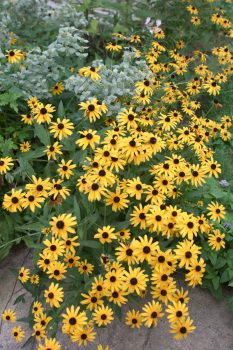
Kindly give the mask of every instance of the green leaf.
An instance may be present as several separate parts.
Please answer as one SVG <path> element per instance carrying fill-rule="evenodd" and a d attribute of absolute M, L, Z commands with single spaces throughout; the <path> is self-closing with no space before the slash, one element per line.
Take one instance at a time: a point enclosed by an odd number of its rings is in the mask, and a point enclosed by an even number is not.
<path fill-rule="evenodd" d="M 31 179 L 32 175 L 35 175 L 34 169 L 33 168 L 27 160 L 20 157 L 18 161 L 20 166 L 15 173 L 17 174 L 18 173 L 23 176 L 27 175 L 27 177 L 28 175 Z"/>
<path fill-rule="evenodd" d="M 32 248 L 41 249 L 43 248 L 43 245 L 41 244 L 35 243 L 33 238 L 29 236 L 27 237 L 23 237 L 23 239 L 22 239 L 25 243 L 28 248 Z M 36 237 L 34 236 L 33 236 L 34 238 Z"/>
<path fill-rule="evenodd" d="M 220 284 L 220 280 L 219 276 L 216 276 L 212 281 L 214 289 L 217 290 L 218 289 Z"/>
<path fill-rule="evenodd" d="M 228 270 L 229 269 L 225 270 L 222 274 L 220 278 L 220 282 L 223 283 L 227 282 L 228 280 L 229 282 L 229 277 Z"/>
<path fill-rule="evenodd" d="M 59 103 L 57 112 L 59 117 L 62 118 L 66 117 L 65 116 L 65 111 L 64 106 L 62 101 L 62 99 Z"/>
<path fill-rule="evenodd" d="M 85 241 L 80 241 L 80 246 L 91 247 L 89 248 L 97 249 L 101 249 L 101 244 L 99 242 L 92 240 L 83 240 Z"/>
<path fill-rule="evenodd" d="M 214 267 L 217 269 L 221 269 L 227 262 L 226 259 L 222 258 L 223 257 L 219 257 L 218 256 L 217 261 Z"/>
<path fill-rule="evenodd" d="M 228 286 L 233 287 L 233 280 L 231 280 L 228 284 Z"/>
<path fill-rule="evenodd" d="M 213 252 L 210 252 L 209 254 L 209 258 L 212 264 L 215 265 L 217 260 L 217 253 Z"/>
<path fill-rule="evenodd" d="M 43 227 L 43 225 L 38 222 L 34 222 L 36 223 L 30 223 L 18 226 L 15 229 L 18 231 L 26 231 L 24 230 L 33 231 L 41 231 L 41 230 Z"/>
<path fill-rule="evenodd" d="M 74 214 L 79 222 L 80 222 L 81 218 L 81 214 L 80 209 L 76 196 L 74 196 L 73 204 L 73 208 Z"/>
<path fill-rule="evenodd" d="M 25 298 L 23 297 L 27 294 L 26 293 L 22 293 L 24 294 L 19 295 L 15 300 L 13 305 L 15 305 L 21 302 L 24 303 L 25 303 Z"/>
<path fill-rule="evenodd" d="M 96 34 L 98 31 L 98 21 L 95 19 L 94 19 L 89 22 L 88 31 L 89 33 Z"/>
<path fill-rule="evenodd" d="M 22 348 L 26 348 L 28 345 L 33 344 L 34 340 L 34 337 L 32 336 L 31 335 L 23 345 Z"/>
<path fill-rule="evenodd" d="M 44 144 L 46 146 L 50 144 L 50 138 L 49 133 L 42 125 L 35 123 L 34 130 L 34 136 L 37 137 L 38 137 L 42 144 Z"/>

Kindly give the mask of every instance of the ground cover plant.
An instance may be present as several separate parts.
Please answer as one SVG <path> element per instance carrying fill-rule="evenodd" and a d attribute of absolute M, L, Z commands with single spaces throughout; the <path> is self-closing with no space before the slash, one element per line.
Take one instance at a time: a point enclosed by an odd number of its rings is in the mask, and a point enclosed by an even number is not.
<path fill-rule="evenodd" d="M 113 32 L 111 41 L 106 38 L 95 58 L 90 38 L 83 32 L 90 30 L 86 10 L 74 17 L 80 25 L 69 24 L 51 31 L 54 40 L 49 43 L 43 38 L 44 47 L 30 50 L 25 54 L 22 49 L 6 47 L 2 58 L 3 75 L 11 78 L 11 86 L 0 97 L 6 114 L 0 162 L 3 200 L 2 199 L 3 230 L 21 233 L 11 243 L 21 240 L 33 248 L 34 268 L 23 266 L 17 272 L 19 280 L 35 299 L 27 319 L 33 333 L 25 344 L 30 345 L 36 338 L 39 349 L 60 349 L 59 342 L 55 339 L 59 323 L 70 340 L 84 346 L 94 341 L 98 327 L 108 326 L 117 315 L 131 328 L 154 327 L 162 316 L 168 317 L 171 332 L 176 339 L 183 339 L 196 329 L 188 310 L 188 289 L 179 288 L 178 278 L 183 275 L 189 289 L 198 285 L 206 287 L 217 297 L 221 297 L 223 283 L 233 286 L 233 243 L 232 219 L 233 201 L 230 158 L 232 154 L 232 66 L 231 40 L 233 32 L 227 10 L 231 5 L 230 1 L 215 2 L 205 0 L 200 7 L 197 1 L 175 1 L 168 5 L 168 13 L 178 6 L 185 18 L 177 28 L 194 28 L 182 34 L 182 29 L 173 35 L 174 21 L 154 19 L 139 18 L 136 26 L 145 23 L 140 33 Z M 121 307 L 129 301 L 141 300 L 145 296 L 152 298 L 140 309 L 131 309 L 123 316 Z M 7 123 L 7 112 L 12 116 L 12 108 L 18 115 L 17 125 L 21 124 L 19 132 Z M 23 328 L 17 325 L 11 332 L 16 341 L 23 341 Z M 15 321 L 16 316 L 13 310 L 6 309 L 2 315 L 3 321 Z M 199 48 L 200 37 L 208 30 L 208 41 Z M 4 242 L 1 247 L 3 255 L 7 253 L 10 245 Z M 156 2 L 162 15 L 165 2 Z M 14 34 L 7 33 L 7 39 L 14 43 Z M 41 62 L 38 69 L 32 62 Z M 103 41 L 97 33 L 96 40 Z"/>

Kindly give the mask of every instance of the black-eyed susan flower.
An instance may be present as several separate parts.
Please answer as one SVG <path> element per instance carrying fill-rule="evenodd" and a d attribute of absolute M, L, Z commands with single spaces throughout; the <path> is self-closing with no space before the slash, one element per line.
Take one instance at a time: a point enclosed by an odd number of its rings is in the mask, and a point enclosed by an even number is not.
<path fill-rule="evenodd" d="M 53 96 L 54 95 L 60 95 L 64 90 L 64 86 L 62 82 L 58 82 L 52 87 L 51 91 Z"/>
<path fill-rule="evenodd" d="M 128 182 L 126 190 L 130 197 L 134 197 L 138 200 L 140 200 L 145 188 L 148 186 L 142 183 L 140 178 L 138 177 L 136 178 L 131 179 L 133 180 L 128 180 Z"/>
<path fill-rule="evenodd" d="M 96 143 L 97 145 L 100 141 L 100 137 L 97 133 L 97 131 L 89 129 L 89 130 L 84 131 L 80 131 L 81 138 L 76 141 L 76 144 L 84 150 L 85 149 L 89 146 L 93 149 L 95 149 Z"/>
<path fill-rule="evenodd" d="M 126 241 L 130 239 L 131 235 L 131 233 L 129 229 L 124 228 L 120 230 L 121 231 L 116 232 L 116 234 L 121 241 Z"/>
<path fill-rule="evenodd" d="M 23 114 L 22 116 L 21 114 L 21 119 L 24 123 L 28 125 L 32 125 L 33 121 L 33 118 L 31 114 Z"/>
<path fill-rule="evenodd" d="M 149 328 L 152 327 L 156 326 L 160 318 L 164 315 L 162 311 L 162 305 L 158 302 L 153 300 L 153 301 L 146 304 L 144 306 L 142 309 L 142 313 L 141 314 L 144 325 Z"/>
<path fill-rule="evenodd" d="M 53 261 L 49 266 L 46 272 L 49 278 L 52 279 L 52 278 L 58 281 L 59 281 L 65 278 L 65 274 L 67 270 L 67 269 L 66 265 L 62 262 L 58 261 Z"/>
<path fill-rule="evenodd" d="M 46 328 L 48 324 L 52 319 L 52 317 L 47 315 L 47 314 L 42 311 L 41 312 L 34 314 L 34 319 L 35 323 L 39 324 L 44 327 Z"/>
<path fill-rule="evenodd" d="M 67 238 L 67 236 L 70 232 L 71 234 L 75 233 L 75 229 L 72 227 L 77 225 L 77 221 L 75 217 L 72 216 L 72 214 L 62 214 L 55 217 L 56 216 L 52 217 L 52 218 L 50 222 L 51 230 L 54 236 L 57 237 Z"/>
<path fill-rule="evenodd" d="M 163 209 L 161 209 L 161 207 L 156 205 L 150 206 L 152 207 L 147 206 L 148 210 L 148 212 L 150 208 L 150 212 L 146 214 L 146 222 L 149 228 L 150 227 L 154 232 L 158 232 L 162 231 L 164 219 L 164 215 L 165 213 Z"/>
<path fill-rule="evenodd" d="M 72 170 L 72 169 L 76 168 L 76 165 L 74 164 L 72 164 L 72 160 L 68 160 L 66 163 L 64 159 L 62 159 L 60 164 L 58 165 L 59 167 L 57 171 L 61 178 L 64 179 L 68 179 L 74 174 Z"/>
<path fill-rule="evenodd" d="M 9 63 L 12 64 L 19 62 L 21 59 L 22 61 L 23 56 L 21 51 L 16 49 L 12 49 L 14 50 L 7 50 L 6 53 L 6 57 Z"/>
<path fill-rule="evenodd" d="M 10 309 L 6 309 L 2 314 L 2 319 L 3 321 L 14 322 L 16 321 L 16 315 L 15 311 L 14 311 Z"/>
<path fill-rule="evenodd" d="M 100 185 L 105 187 L 112 186 L 115 182 L 115 175 L 110 171 L 106 168 L 100 167 L 97 169 L 93 169 L 90 175 L 90 179 L 91 181 L 99 183 Z"/>
<path fill-rule="evenodd" d="M 177 248 L 173 251 L 175 252 L 176 256 L 179 260 L 179 266 L 188 268 L 188 267 L 193 260 L 197 260 L 199 253 L 200 255 L 201 248 L 195 244 L 194 243 L 193 241 L 186 240 L 177 244 Z"/>
<path fill-rule="evenodd" d="M 151 261 L 151 258 L 154 253 L 157 249 L 158 248 L 158 244 L 157 242 L 153 242 L 153 238 L 151 236 L 149 239 L 147 235 L 142 236 L 144 237 L 140 236 L 139 235 L 138 239 L 135 239 L 132 244 L 132 248 L 133 248 L 138 260 L 139 261 L 143 262 L 144 261 Z"/>
<path fill-rule="evenodd" d="M 43 308 L 42 303 L 36 300 L 34 300 L 32 307 L 32 313 L 34 316 L 35 318 L 38 314 L 39 316 L 42 312 L 43 314 Z"/>
<path fill-rule="evenodd" d="M 142 317 L 139 311 L 135 311 L 134 309 L 129 311 L 128 311 L 126 315 L 125 321 L 126 325 L 127 325 L 131 328 L 140 328 L 142 324 Z"/>
<path fill-rule="evenodd" d="M 117 120 L 120 126 L 126 126 L 128 130 L 131 128 L 136 128 L 138 124 L 139 118 L 138 118 L 136 113 L 134 112 L 132 107 L 128 108 L 130 109 L 125 109 L 117 115 Z"/>
<path fill-rule="evenodd" d="M 115 269 L 111 269 L 110 271 L 106 273 L 105 278 L 104 284 L 106 288 L 107 289 L 113 291 L 117 290 L 118 291 L 122 289 L 123 278 L 122 271 L 120 271 Z"/>
<path fill-rule="evenodd" d="M 188 237 L 189 240 L 192 240 L 194 236 L 197 236 L 199 228 L 198 219 L 192 214 L 182 213 L 177 221 L 177 225 L 181 235 L 184 237 Z"/>
<path fill-rule="evenodd" d="M 136 91 L 136 92 L 140 93 L 142 92 L 146 95 L 152 95 L 153 91 L 153 87 L 152 82 L 148 79 L 143 79 L 145 80 L 135 83 Z"/>
<path fill-rule="evenodd" d="M 134 206 L 133 211 L 131 214 L 131 216 L 130 221 L 131 225 L 135 227 L 140 226 L 141 229 L 145 229 L 147 225 L 147 221 L 146 223 L 148 213 L 150 208 L 149 205 L 147 205 L 143 207 L 141 203 L 140 203 L 138 207 L 136 206 Z"/>
<path fill-rule="evenodd" d="M 208 212 L 207 214 L 210 218 L 210 219 L 215 221 L 215 220 L 219 222 L 222 220 L 220 219 L 224 219 L 226 211 L 225 212 L 225 207 L 217 202 L 211 202 L 207 207 Z"/>
<path fill-rule="evenodd" d="M 33 327 L 33 331 L 32 336 L 34 336 L 35 337 L 37 341 L 39 341 L 46 337 L 46 329 L 40 324 L 35 323 Z"/>
<path fill-rule="evenodd" d="M 141 41 L 141 39 L 139 35 L 133 34 L 135 35 L 131 35 L 130 38 L 130 42 L 133 43 L 140 43 Z"/>
<path fill-rule="evenodd" d="M 97 99 L 92 99 L 92 100 L 85 102 L 81 102 L 79 105 L 81 110 L 84 110 L 84 116 L 88 118 L 91 121 L 89 122 L 94 122 L 101 117 L 101 112 L 100 107 L 97 103 Z"/>
<path fill-rule="evenodd" d="M 59 179 L 57 180 L 53 179 L 52 182 L 51 191 L 50 189 L 49 195 L 54 197 L 55 199 L 57 196 L 61 196 L 64 199 L 69 196 L 70 190 L 62 184 L 63 180 Z"/>
<path fill-rule="evenodd" d="M 17 343 L 22 341 L 24 338 L 24 332 L 21 326 L 17 326 L 19 327 L 13 327 L 12 331 L 11 332 L 14 338 Z"/>
<path fill-rule="evenodd" d="M 85 67 L 81 67 L 83 68 L 79 69 L 79 72 L 78 72 L 80 76 L 89 77 L 93 80 L 96 81 L 100 80 L 101 78 L 100 74 L 99 76 L 99 72 L 101 68 L 102 67 L 98 67 L 89 66 Z"/>
<path fill-rule="evenodd" d="M 41 208 L 41 203 L 43 203 L 45 199 L 41 196 L 32 192 L 28 191 L 30 192 L 28 192 L 24 194 L 24 198 L 22 200 L 22 205 L 24 209 L 28 208 L 29 207 L 32 212 L 35 212 L 36 208 Z"/>
<path fill-rule="evenodd" d="M 187 304 L 189 302 L 188 291 L 186 291 L 182 288 L 178 289 L 177 289 L 175 294 L 174 295 L 174 300 L 175 302 L 179 302 Z"/>
<path fill-rule="evenodd" d="M 79 262 L 78 269 L 79 273 L 82 274 L 86 274 L 88 275 L 92 273 L 94 268 L 93 264 L 89 263 L 86 259 L 84 260 Z"/>
<path fill-rule="evenodd" d="M 138 259 L 136 253 L 136 251 L 133 245 L 134 241 L 133 241 L 129 244 L 120 243 L 116 249 L 115 252 L 117 259 L 120 262 L 125 262 L 129 265 L 137 263 Z"/>
<path fill-rule="evenodd" d="M 88 294 L 83 293 L 81 294 L 84 299 L 80 302 L 82 305 L 86 305 L 87 309 L 91 310 L 91 311 L 99 306 L 103 304 L 103 300 L 101 298 L 97 293 L 91 292 Z"/>
<path fill-rule="evenodd" d="M 30 270 L 26 268 L 22 267 L 21 267 L 18 273 L 18 279 L 22 282 L 20 283 L 25 283 L 29 280 L 29 276 Z"/>
<path fill-rule="evenodd" d="M 50 253 L 53 257 L 55 259 L 58 257 L 63 255 L 65 250 L 64 240 L 63 242 L 61 239 L 57 239 L 54 237 L 52 237 L 51 240 L 47 239 L 43 241 L 43 243 L 46 248 L 44 249 L 44 253 Z"/>
<path fill-rule="evenodd" d="M 221 167 L 219 163 L 213 159 L 209 159 L 204 163 L 203 168 L 206 173 L 209 177 L 214 176 L 217 178 L 219 177 L 219 174 L 221 174 Z"/>
<path fill-rule="evenodd" d="M 39 254 L 39 258 L 37 262 L 38 267 L 44 271 L 46 271 L 48 268 L 51 262 L 55 260 L 55 257 L 48 251 L 44 252 L 43 252 Z"/>
<path fill-rule="evenodd" d="M 52 113 L 55 111 L 55 107 L 50 104 L 44 105 L 43 103 L 39 103 L 36 108 L 35 108 L 33 112 L 34 116 L 34 118 L 37 122 L 38 124 L 45 123 L 50 123 L 53 116 Z"/>
<path fill-rule="evenodd" d="M 95 309 L 92 315 L 92 317 L 95 323 L 98 327 L 105 326 L 109 324 L 113 321 L 114 317 L 113 316 L 113 311 L 109 306 L 105 306 L 103 305 Z"/>
<path fill-rule="evenodd" d="M 225 234 L 220 232 L 220 230 L 218 229 L 216 229 L 212 231 L 212 233 L 208 235 L 208 242 L 209 244 L 213 250 L 218 251 L 222 248 L 225 248 L 225 242 L 224 237 L 225 239 Z"/>
<path fill-rule="evenodd" d="M 30 276 L 30 280 L 31 284 L 35 284 L 35 285 L 39 284 L 39 276 L 40 275 L 34 274 Z"/>
<path fill-rule="evenodd" d="M 75 254 L 76 248 L 77 247 L 80 245 L 77 241 L 78 240 L 78 236 L 76 235 L 73 236 L 75 237 L 68 237 L 64 240 L 65 250 L 66 248 L 66 253 L 68 252 L 72 254 Z"/>
<path fill-rule="evenodd" d="M 102 228 L 98 228 L 97 232 L 94 236 L 94 238 L 99 239 L 100 243 L 104 244 L 107 243 L 111 243 L 113 239 L 114 240 L 118 238 L 117 237 L 115 233 L 115 229 L 112 227 L 108 225 L 109 226 L 103 226 Z"/>
<path fill-rule="evenodd" d="M 106 192 L 106 189 L 102 186 L 96 182 L 90 182 L 87 185 L 86 189 L 85 187 L 85 193 L 88 194 L 88 200 L 91 202 L 96 201 L 100 201 L 103 195 L 104 196 Z"/>
<path fill-rule="evenodd" d="M 61 350 L 61 346 L 59 342 L 54 338 L 45 338 L 43 345 L 41 342 L 38 346 L 38 350 L 49 350 L 47 349 L 54 350 Z"/>
<path fill-rule="evenodd" d="M 201 257 L 200 260 L 193 260 L 190 264 L 188 271 L 185 276 L 185 279 L 191 287 L 195 287 L 197 285 L 201 285 L 202 283 L 202 279 L 205 271 L 205 267 L 206 265 L 203 259 Z"/>
<path fill-rule="evenodd" d="M 74 342 L 77 342 L 79 346 L 88 346 L 86 345 L 90 342 L 92 342 L 95 340 L 96 332 L 95 332 L 93 327 L 87 326 L 85 327 L 81 327 L 74 330 L 71 336 L 71 340 Z"/>
<path fill-rule="evenodd" d="M 64 295 L 63 288 L 58 285 L 60 284 L 52 282 L 47 290 L 45 288 L 44 295 L 46 301 L 50 306 L 51 307 L 59 308 L 62 301 L 63 301 Z"/>
<path fill-rule="evenodd" d="M 49 179 L 49 178 L 42 180 L 42 178 L 38 177 L 37 179 L 35 175 L 32 175 L 32 182 L 34 182 L 30 184 L 26 184 L 25 188 L 30 191 L 30 193 L 36 196 L 42 196 L 46 198 L 48 195 L 48 191 L 50 190 L 51 186 Z"/>
<path fill-rule="evenodd" d="M 10 157 L 5 157 L 3 158 L 4 157 L 0 158 L 0 174 L 4 174 L 8 172 L 13 165 L 14 163 L 13 164 L 13 159 Z"/>
<path fill-rule="evenodd" d="M 193 324 L 193 322 L 189 317 L 171 324 L 171 333 L 175 334 L 174 335 L 174 338 L 177 339 L 177 340 L 186 338 L 188 334 L 193 332 L 196 328 Z"/>
<path fill-rule="evenodd" d="M 220 93 L 221 88 L 220 85 L 218 85 L 216 81 L 214 80 L 216 79 L 209 79 L 203 86 L 207 91 L 210 95 L 214 95 L 215 96 Z"/>
<path fill-rule="evenodd" d="M 104 348 L 102 344 L 98 344 L 97 349 L 98 350 L 111 350 L 109 346 L 108 345 L 105 347 Z"/>
<path fill-rule="evenodd" d="M 68 253 L 65 254 L 64 261 L 65 262 L 67 267 L 71 268 L 73 267 L 77 267 L 80 259 L 80 257 L 75 255 L 71 253 L 66 252 Z"/>
<path fill-rule="evenodd" d="M 80 307 L 74 307 L 74 305 L 73 304 L 70 308 L 66 308 L 66 313 L 63 313 L 62 315 L 63 321 L 62 329 L 63 333 L 68 333 L 66 334 L 72 333 L 75 329 L 80 328 L 86 325 L 87 325 L 87 319 L 86 314 L 85 312 L 80 310 Z"/>
<path fill-rule="evenodd" d="M 62 155 L 62 145 L 58 144 L 60 143 L 56 141 L 56 142 L 51 145 L 48 145 L 44 151 L 47 154 L 48 160 L 53 159 L 53 160 L 57 160 L 57 155 Z"/>
<path fill-rule="evenodd" d="M 62 138 L 67 138 L 72 135 L 72 131 L 74 128 L 74 126 L 72 122 L 68 119 L 66 118 L 62 118 L 64 119 L 57 118 L 56 122 L 51 122 L 50 131 L 54 138 L 58 138 L 60 140 L 64 139 Z"/>
<path fill-rule="evenodd" d="M 107 43 L 105 47 L 106 47 L 107 50 L 115 52 L 118 52 L 122 50 L 122 46 L 118 44 L 110 42 L 108 43 Z"/>
<path fill-rule="evenodd" d="M 33 110 L 38 106 L 40 102 L 39 101 L 35 96 L 31 96 L 33 97 L 30 97 L 27 101 L 28 106 Z"/>
<path fill-rule="evenodd" d="M 183 319 L 189 315 L 188 310 L 188 308 L 185 303 L 181 303 L 180 301 L 176 302 L 172 302 L 174 303 L 167 306 L 166 311 L 168 314 L 167 318 L 170 323 L 173 323 Z"/>
<path fill-rule="evenodd" d="M 108 290 L 106 291 L 106 295 L 109 301 L 116 305 L 118 305 L 120 307 L 125 304 L 127 303 L 127 298 L 128 292 L 124 291 L 123 292 L 120 288 L 119 290 Z"/>
<path fill-rule="evenodd" d="M 195 26 L 200 25 L 201 21 L 199 17 L 197 16 L 192 16 L 191 21 Z"/>
<path fill-rule="evenodd" d="M 147 285 L 148 277 L 145 273 L 146 272 L 139 267 L 133 269 L 133 268 L 129 266 L 129 271 L 126 271 L 125 270 L 123 279 L 124 283 L 124 289 L 128 291 L 130 293 L 136 293 L 139 295 L 141 291 L 145 290 Z"/>

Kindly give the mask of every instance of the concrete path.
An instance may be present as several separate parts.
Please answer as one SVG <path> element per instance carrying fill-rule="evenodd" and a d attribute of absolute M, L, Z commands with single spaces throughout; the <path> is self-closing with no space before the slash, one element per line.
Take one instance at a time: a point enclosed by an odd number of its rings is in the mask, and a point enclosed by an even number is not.
<path fill-rule="evenodd" d="M 98 342 L 105 345 L 109 344 L 112 350 L 233 350 L 233 313 L 229 311 L 226 301 L 217 302 L 207 291 L 197 288 L 190 291 L 190 300 L 189 307 L 191 316 L 194 321 L 197 328 L 195 332 L 189 336 L 186 340 L 180 341 L 174 341 L 169 331 L 168 325 L 165 318 L 162 319 L 157 328 L 151 329 L 142 328 L 138 330 L 132 330 L 128 328 L 116 319 L 110 328 L 98 330 L 97 341 L 86 348 L 92 350 L 97 349 Z M 17 250 L 6 259 L 0 263 L 0 313 L 2 312 L 10 296 L 16 280 L 15 276 L 9 271 L 9 268 L 19 268 L 26 257 L 26 266 L 30 265 L 30 253 L 27 257 L 28 250 L 22 248 Z M 0 350 L 19 350 L 20 346 L 16 345 L 10 334 L 12 326 L 4 323 L 0 337 Z M 67 350 L 82 349 L 76 344 L 70 344 L 67 338 L 59 331 L 57 338 L 59 339 L 62 345 L 62 350 Z M 18 317 L 25 317 L 32 299 L 28 296 L 25 304 L 20 303 L 15 307 Z M 22 293 L 21 286 L 17 283 L 14 294 L 8 306 L 11 307 L 16 297 Z M 33 350 L 38 347 L 30 345 L 27 349 Z M 30 331 L 28 329 L 25 334 L 30 335 Z M 26 324 L 21 325 L 26 329 Z"/>

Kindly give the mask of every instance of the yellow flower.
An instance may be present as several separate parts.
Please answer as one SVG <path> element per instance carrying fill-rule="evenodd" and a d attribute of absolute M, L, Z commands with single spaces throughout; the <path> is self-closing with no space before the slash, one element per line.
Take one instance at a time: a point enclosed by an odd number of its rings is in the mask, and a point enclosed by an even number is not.
<path fill-rule="evenodd" d="M 14 49 L 12 50 L 7 50 L 6 52 L 6 56 L 8 60 L 9 63 L 11 64 L 19 62 L 23 57 L 23 56 L 20 50 Z"/>
<path fill-rule="evenodd" d="M 13 164 L 13 159 L 10 157 L 5 157 L 3 158 L 4 157 L 0 158 L 0 174 L 4 174 L 8 172 L 13 165 L 14 163 Z"/>
<path fill-rule="evenodd" d="M 80 76 L 89 77 L 93 80 L 97 81 L 101 79 L 101 76 L 98 74 L 101 68 L 102 67 L 97 67 L 90 66 L 86 67 L 81 67 L 83 68 L 79 69 L 79 72 L 78 72 Z"/>
<path fill-rule="evenodd" d="M 59 95 L 64 91 L 64 87 L 63 83 L 59 82 L 58 82 L 52 87 L 51 92 L 52 90 L 52 95 Z"/>
<path fill-rule="evenodd" d="M 4 320 L 10 322 L 15 322 L 16 320 L 16 315 L 15 311 L 11 310 L 12 309 L 7 309 L 6 311 L 5 309 L 2 315 L 2 320 Z"/>
<path fill-rule="evenodd" d="M 21 267 L 18 274 L 18 278 L 22 283 L 26 283 L 29 279 L 29 276 L 30 270 L 26 268 L 22 267 Z"/>
<path fill-rule="evenodd" d="M 118 44 L 109 42 L 110 43 L 105 44 L 107 45 L 105 46 L 107 50 L 115 52 L 113 51 L 116 51 L 117 52 L 122 50 L 122 46 Z"/>
<path fill-rule="evenodd" d="M 28 152 L 30 150 L 31 146 L 30 142 L 28 141 L 26 141 L 20 144 L 20 151 L 23 152 Z"/>
<path fill-rule="evenodd" d="M 12 331 L 11 332 L 16 342 L 21 342 L 23 340 L 24 336 L 24 332 L 20 326 L 18 327 L 13 327 Z"/>

